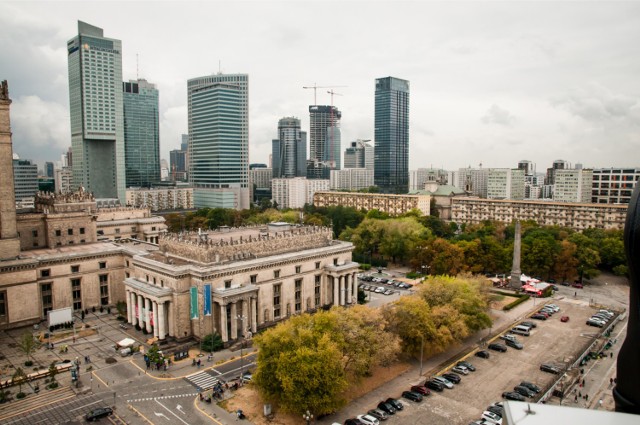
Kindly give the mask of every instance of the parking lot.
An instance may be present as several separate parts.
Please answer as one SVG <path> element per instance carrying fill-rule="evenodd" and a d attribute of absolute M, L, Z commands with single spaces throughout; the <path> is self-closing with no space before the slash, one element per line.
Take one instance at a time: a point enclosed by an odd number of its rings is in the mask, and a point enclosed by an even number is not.
<path fill-rule="evenodd" d="M 452 389 L 445 389 L 442 393 L 432 392 L 423 402 L 417 403 L 402 399 L 405 409 L 390 417 L 388 423 L 417 424 L 466 424 L 479 418 L 489 404 L 502 400 L 502 392 L 510 391 L 523 380 L 531 382 L 542 388 L 543 393 L 558 376 L 540 371 L 540 364 L 550 363 L 562 368 L 574 362 L 578 354 L 591 343 L 601 329 L 586 325 L 586 320 L 592 315 L 593 309 L 573 300 L 556 300 L 552 302 L 560 307 L 560 311 L 545 321 L 529 320 L 537 323 L 537 328 L 533 329 L 530 336 L 517 336 L 518 341 L 524 344 L 524 349 L 520 350 L 510 348 L 504 353 L 490 351 L 490 358 L 485 359 L 474 356 L 474 351 L 463 358 L 472 363 L 477 370 L 463 377 L 461 382 Z M 560 316 L 570 316 L 570 321 L 564 323 L 560 321 Z M 434 370 L 429 373 L 438 374 L 446 370 Z M 401 394 L 389 394 L 389 396 L 397 397 Z M 415 384 L 424 382 L 419 381 L 416 377 Z M 503 342 L 496 337 L 495 342 Z M 538 300 L 540 306 L 544 304 Z"/>
<path fill-rule="evenodd" d="M 368 273 L 361 276 L 358 281 L 358 287 L 364 291 L 368 304 L 372 307 L 378 307 L 398 299 L 402 295 L 406 294 L 410 291 L 411 286 L 395 278 L 388 274 L 378 273 Z M 378 279 L 383 281 L 364 280 L 366 279 Z"/>

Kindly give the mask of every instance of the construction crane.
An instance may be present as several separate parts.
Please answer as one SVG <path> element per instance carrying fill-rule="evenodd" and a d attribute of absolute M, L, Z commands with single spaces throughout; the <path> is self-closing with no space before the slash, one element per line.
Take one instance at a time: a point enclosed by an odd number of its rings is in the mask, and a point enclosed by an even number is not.
<path fill-rule="evenodd" d="M 315 82 L 313 86 L 303 86 L 303 89 L 313 89 L 314 91 L 314 105 L 317 105 L 317 89 L 319 88 L 323 89 L 327 88 L 330 89 L 342 87 L 348 87 L 346 86 L 337 85 L 335 86 L 318 86 Z"/>

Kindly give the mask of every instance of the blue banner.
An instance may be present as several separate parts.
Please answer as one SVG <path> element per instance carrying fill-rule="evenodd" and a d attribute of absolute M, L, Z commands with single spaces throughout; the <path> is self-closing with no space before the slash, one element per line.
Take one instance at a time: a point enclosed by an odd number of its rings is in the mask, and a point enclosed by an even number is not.
<path fill-rule="evenodd" d="M 211 284 L 205 284 L 204 287 L 204 298 L 203 309 L 203 313 L 206 317 L 211 315 Z"/>
<path fill-rule="evenodd" d="M 191 313 L 190 315 L 192 320 L 198 318 L 198 292 L 197 287 L 194 286 L 190 288 L 190 293 L 191 297 L 190 302 L 190 307 Z"/>

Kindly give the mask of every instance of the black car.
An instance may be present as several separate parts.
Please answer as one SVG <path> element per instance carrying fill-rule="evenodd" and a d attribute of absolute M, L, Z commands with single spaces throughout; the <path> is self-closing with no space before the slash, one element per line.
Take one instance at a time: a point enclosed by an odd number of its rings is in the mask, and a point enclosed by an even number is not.
<path fill-rule="evenodd" d="M 383 421 L 388 419 L 388 414 L 380 409 L 376 408 L 377 409 L 372 409 L 367 412 L 367 414 L 374 417 L 380 421 Z"/>
<path fill-rule="evenodd" d="M 547 320 L 547 317 L 544 315 L 538 313 L 531 316 L 532 319 L 541 320 Z"/>
<path fill-rule="evenodd" d="M 507 351 L 507 347 L 505 345 L 498 343 L 492 343 L 488 345 L 488 349 L 489 349 L 500 352 L 505 352 Z"/>
<path fill-rule="evenodd" d="M 403 410 L 403 406 L 404 407 L 402 403 L 396 399 L 392 398 L 389 398 L 385 401 L 388 403 L 392 405 L 396 411 L 398 411 Z"/>
<path fill-rule="evenodd" d="M 538 386 L 530 382 L 524 381 L 522 381 L 519 385 L 527 388 L 536 393 L 539 393 L 541 390 Z"/>
<path fill-rule="evenodd" d="M 429 380 L 425 382 L 425 386 L 430 389 L 438 392 L 442 392 L 444 389 L 444 385 L 438 382 L 431 380 Z"/>
<path fill-rule="evenodd" d="M 490 357 L 490 353 L 489 352 L 484 350 L 481 350 L 477 352 L 476 351 L 475 356 L 482 358 L 488 359 Z"/>
<path fill-rule="evenodd" d="M 410 391 L 405 391 L 402 393 L 402 397 L 415 402 L 420 402 L 423 400 L 423 396 L 420 394 L 416 392 Z"/>
<path fill-rule="evenodd" d="M 515 387 L 514 388 L 514 392 L 516 392 L 526 397 L 532 398 L 531 397 L 535 396 L 535 392 L 532 391 L 526 387 L 522 386 L 517 386 Z"/>
<path fill-rule="evenodd" d="M 526 321 L 522 322 L 521 321 L 520 325 L 525 326 L 531 328 L 536 328 L 537 326 L 534 322 Z"/>
<path fill-rule="evenodd" d="M 441 376 L 452 382 L 455 384 L 459 384 L 461 382 L 461 378 L 458 374 L 451 372 L 447 373 L 445 373 Z"/>
<path fill-rule="evenodd" d="M 492 406 L 488 406 L 486 410 L 491 412 L 501 417 L 503 416 L 504 412 L 504 411 L 503 407 L 495 405 L 490 405 Z"/>
<path fill-rule="evenodd" d="M 524 348 L 523 344 L 517 341 L 510 340 L 506 340 L 505 343 L 508 346 L 516 349 L 521 350 Z"/>
<path fill-rule="evenodd" d="M 461 366 L 465 367 L 470 371 L 476 371 L 476 368 L 470 363 L 466 361 L 460 361 L 456 363 L 456 366 Z"/>
<path fill-rule="evenodd" d="M 502 397 L 508 400 L 520 401 L 524 401 L 526 400 L 524 396 L 520 395 L 519 393 L 513 392 L 504 392 L 502 395 Z"/>
<path fill-rule="evenodd" d="M 396 409 L 389 403 L 382 401 L 376 407 L 389 415 L 393 415 L 396 413 Z"/>
<path fill-rule="evenodd" d="M 356 418 L 349 418 L 351 419 L 347 419 L 344 421 L 344 425 L 363 425 L 363 422 Z"/>
<path fill-rule="evenodd" d="M 98 408 L 93 410 L 85 415 L 85 419 L 88 421 L 95 421 L 99 419 L 104 417 L 109 416 L 113 413 L 113 410 L 109 407 L 104 407 L 102 408 Z"/>
<path fill-rule="evenodd" d="M 560 368 L 550 364 L 543 364 L 540 366 L 540 370 L 546 372 L 554 374 L 558 374 L 561 372 Z"/>

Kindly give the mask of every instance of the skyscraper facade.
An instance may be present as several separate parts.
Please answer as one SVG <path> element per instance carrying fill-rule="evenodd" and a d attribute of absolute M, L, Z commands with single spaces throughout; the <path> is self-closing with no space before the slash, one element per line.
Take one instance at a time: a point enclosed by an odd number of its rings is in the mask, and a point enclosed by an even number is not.
<path fill-rule="evenodd" d="M 273 178 L 306 177 L 306 132 L 301 131 L 300 119 L 292 117 L 286 117 L 279 120 L 278 125 L 278 139 L 272 140 L 272 150 Z"/>
<path fill-rule="evenodd" d="M 34 198 L 38 190 L 38 172 L 37 165 L 30 160 L 13 159 L 14 190 L 16 203 L 17 202 L 30 198 Z"/>
<path fill-rule="evenodd" d="M 375 141 L 374 154 L 375 158 L 374 175 L 375 184 L 384 193 L 407 193 L 409 184 L 408 158 L 409 154 L 409 81 L 391 77 L 376 79 L 375 100 L 375 130 L 374 135 Z"/>
<path fill-rule="evenodd" d="M 78 20 L 78 35 L 67 42 L 69 83 L 71 135 L 73 159 L 73 172 L 74 186 L 80 186 L 93 193 L 96 198 L 117 198 L 123 205 L 125 201 L 125 158 L 123 109 L 121 41 L 104 37 L 102 29 Z"/>
<path fill-rule="evenodd" d="M 53 178 L 55 174 L 54 173 L 54 163 L 52 162 L 45 162 L 45 168 L 44 173 L 45 177 Z"/>
<path fill-rule="evenodd" d="M 188 80 L 189 178 L 194 188 L 194 204 L 196 208 L 211 207 L 246 209 L 250 207 L 249 175 L 248 114 L 248 74 L 217 74 Z"/>
<path fill-rule="evenodd" d="M 330 174 L 331 169 L 341 169 L 340 150 L 341 152 L 340 143 L 341 138 L 340 127 L 341 113 L 336 106 L 318 105 L 309 105 L 310 121 L 310 132 L 309 137 L 310 141 L 309 158 L 309 162 L 307 168 L 307 177 L 315 179 L 328 179 Z"/>
<path fill-rule="evenodd" d="M 123 83 L 125 157 L 126 175 L 126 187 L 151 187 L 151 184 L 160 181 L 159 126 L 159 95 L 155 85 L 150 83 L 143 79 L 138 79 Z"/>
<path fill-rule="evenodd" d="M 372 171 L 374 170 L 374 148 L 369 144 L 369 140 L 361 140 L 359 139 L 350 143 L 350 146 L 345 149 L 344 158 L 344 168 L 365 168 Z"/>

